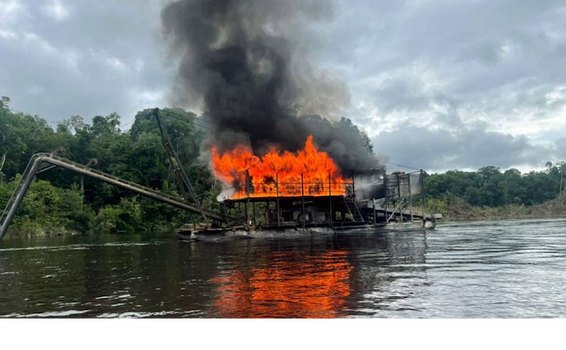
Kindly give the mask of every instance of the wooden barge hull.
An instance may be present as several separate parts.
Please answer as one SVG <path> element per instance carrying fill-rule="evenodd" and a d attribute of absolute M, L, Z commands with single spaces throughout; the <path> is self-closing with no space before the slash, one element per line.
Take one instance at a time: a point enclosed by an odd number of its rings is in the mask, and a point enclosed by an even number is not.
<path fill-rule="evenodd" d="M 279 228 L 275 227 L 261 228 L 246 228 L 242 227 L 210 229 L 195 229 L 183 228 L 176 230 L 176 234 L 179 239 L 185 241 L 217 241 L 233 239 L 276 238 L 288 238 L 321 235 L 359 233 L 372 233 L 402 231 L 416 231 L 433 230 L 437 224 L 429 221 L 413 221 L 415 222 L 393 223 L 384 224 L 386 223 L 355 225 L 331 227 L 327 226 L 295 227 L 289 227 Z"/>

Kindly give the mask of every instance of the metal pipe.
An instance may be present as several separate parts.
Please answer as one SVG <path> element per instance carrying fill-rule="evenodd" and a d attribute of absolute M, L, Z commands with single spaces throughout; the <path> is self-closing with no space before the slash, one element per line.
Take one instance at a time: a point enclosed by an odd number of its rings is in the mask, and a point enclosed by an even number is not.
<path fill-rule="evenodd" d="M 21 189 L 14 192 L 13 198 L 15 198 L 13 208 L 7 207 L 8 213 L 4 213 L 2 216 L 6 215 L 6 219 L 10 218 L 10 221 L 3 220 L 2 230 L 6 231 L 8 226 L 11 221 L 16 210 L 25 194 L 23 186 L 25 185 L 29 186 L 32 176 L 32 169 L 34 175 L 41 163 L 47 163 L 91 177 L 99 180 L 131 191 L 140 195 L 154 199 L 187 211 L 200 214 L 204 211 L 208 217 L 212 218 L 221 222 L 226 222 L 227 218 L 217 213 L 203 209 L 191 204 L 184 202 L 177 198 L 119 178 L 58 157 L 47 154 L 36 154 L 30 163 L 24 174 L 29 174 L 30 178 L 26 177 Z"/>
<path fill-rule="evenodd" d="M 8 202 L 8 206 L 6 208 L 8 211 L 5 218 L 1 224 L 0 231 L 0 241 L 2 240 L 6 233 L 15 215 L 33 180 L 38 169 L 41 164 L 41 157 L 37 157 L 33 162 L 33 165 L 24 174 L 25 178 L 22 178 L 23 183 L 17 185 L 20 189 L 16 188 L 17 193 L 15 193 L 16 196 L 13 203 Z"/>
<path fill-rule="evenodd" d="M 197 207 L 201 209 L 199 213 L 200 213 L 206 222 L 207 219 L 207 215 L 206 211 L 202 207 L 202 205 L 192 186 L 192 185 L 186 172 L 177 153 L 172 145 L 166 129 L 162 125 L 160 115 L 160 111 L 157 107 L 154 111 L 154 114 L 166 149 L 175 160 L 178 163 L 176 164 L 181 174 L 182 181 L 187 188 L 193 200 Z"/>
<path fill-rule="evenodd" d="M 407 174 L 408 178 L 409 199 L 410 212 L 411 218 L 411 222 L 413 222 L 413 207 L 412 196 L 411 179 L 411 173 Z"/>
<path fill-rule="evenodd" d="M 400 202 L 402 197 L 401 194 L 401 190 L 400 177 L 398 172 L 396 175 L 397 180 L 397 184 L 398 198 Z"/>
<path fill-rule="evenodd" d="M 71 162 L 63 161 L 49 157 L 41 157 L 42 160 L 58 166 L 108 183 L 116 186 L 121 187 L 144 196 L 158 200 L 176 207 L 182 209 L 192 212 L 202 214 L 203 209 L 187 203 L 182 202 L 174 197 L 163 194 L 159 192 L 136 184 L 95 170 L 84 167 L 84 168 L 79 164 L 74 164 Z M 226 220 L 221 215 L 207 211 L 205 215 L 214 219 L 222 221 Z"/>
<path fill-rule="evenodd" d="M 392 213 L 390 217 L 387 219 L 386 224 L 389 223 L 389 222 L 391 219 L 395 214 L 398 208 L 400 207 L 404 200 L 404 197 L 403 200 L 400 200 L 399 203 Z M 400 213 L 402 217 L 402 213 L 400 211 Z"/>

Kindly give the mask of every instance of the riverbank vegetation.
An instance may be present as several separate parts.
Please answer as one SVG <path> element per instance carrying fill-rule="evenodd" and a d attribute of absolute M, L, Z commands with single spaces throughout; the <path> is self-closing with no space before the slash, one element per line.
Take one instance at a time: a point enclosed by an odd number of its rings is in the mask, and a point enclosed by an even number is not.
<path fill-rule="evenodd" d="M 0 206 L 3 210 L 32 155 L 41 152 L 53 153 L 99 170 L 172 195 L 178 195 L 171 164 L 168 160 L 152 110 L 141 111 L 126 125 L 122 124 L 121 117 L 114 113 L 107 116 L 95 116 L 90 124 L 78 115 L 59 122 L 54 128 L 43 118 L 9 110 L 9 99 L 3 98 L 0 104 Z M 170 207 L 74 173 L 55 168 L 39 175 L 37 181 L 33 183 L 9 231 L 9 235 L 38 235 L 54 233 L 101 231 L 114 233 L 173 228 L 191 220 L 190 214 L 181 212 Z M 191 122 L 196 118 L 195 114 L 179 109 L 168 109 L 160 111 L 168 132 L 185 167 L 202 202 L 209 208 L 214 208 L 219 189 L 211 175 L 205 162 L 200 159 L 200 146 L 204 138 L 204 130 Z M 123 127 L 132 125 L 128 131 L 120 131 Z"/>
<path fill-rule="evenodd" d="M 178 196 L 173 164 L 168 159 L 152 110 L 141 111 L 132 120 L 123 122 L 119 115 L 95 116 L 89 124 L 80 115 L 63 120 L 53 127 L 43 118 L 13 111 L 9 107 L 9 99 L 4 97 L 0 102 L 0 211 L 4 208 L 32 155 L 41 152 L 53 153 L 96 169 L 166 193 Z M 96 232 L 125 233 L 174 228 L 193 220 L 190 215 L 151 200 L 137 196 L 112 186 L 60 169 L 53 169 L 39 175 L 38 180 L 33 183 L 8 234 L 28 236 L 50 234 Z M 522 174 L 513 168 L 502 172 L 499 168 L 489 166 L 474 172 L 452 171 L 442 174 L 427 175 L 425 179 L 427 206 L 429 212 L 439 212 L 452 219 L 507 218 L 536 216 L 541 217 L 564 215 L 564 201 L 555 200 L 558 194 L 562 175 L 566 170 L 566 163 L 549 164 L 547 170 Z M 217 209 L 216 197 L 220 192 L 220 185 L 210 174 L 205 156 L 201 156 L 201 148 L 207 126 L 193 113 L 178 109 L 165 109 L 160 112 L 168 133 L 200 199 L 208 209 Z M 343 119 L 339 127 L 349 128 L 353 132 L 360 132 L 348 119 Z"/>
<path fill-rule="evenodd" d="M 515 169 L 502 170 L 493 166 L 484 167 L 475 172 L 468 172 L 455 170 L 440 174 L 429 175 L 425 177 L 425 185 L 428 211 L 441 213 L 447 218 L 457 220 L 486 219 L 540 218 L 559 217 L 566 217 L 566 194 L 562 192 L 566 186 L 566 162 L 555 164 L 548 162 L 546 170 L 534 171 L 524 174 Z"/>

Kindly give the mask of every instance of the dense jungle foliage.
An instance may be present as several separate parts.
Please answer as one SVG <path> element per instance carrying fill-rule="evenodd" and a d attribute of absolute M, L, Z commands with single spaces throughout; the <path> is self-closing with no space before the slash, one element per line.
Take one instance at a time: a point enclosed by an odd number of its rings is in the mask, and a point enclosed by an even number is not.
<path fill-rule="evenodd" d="M 425 177 L 425 188 L 427 200 L 427 207 L 432 211 L 439 212 L 453 218 L 487 218 L 553 217 L 566 216 L 566 196 L 563 192 L 566 186 L 566 162 L 561 162 L 554 164 L 547 162 L 545 171 L 533 171 L 523 174 L 516 169 L 510 169 L 503 171 L 498 167 L 488 166 L 482 168 L 475 172 L 468 172 L 455 170 L 440 174 L 429 175 Z"/>

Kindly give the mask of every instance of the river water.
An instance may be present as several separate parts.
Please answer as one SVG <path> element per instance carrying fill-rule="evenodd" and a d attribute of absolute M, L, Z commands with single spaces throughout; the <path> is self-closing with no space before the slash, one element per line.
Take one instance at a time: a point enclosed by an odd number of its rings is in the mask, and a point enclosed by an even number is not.
<path fill-rule="evenodd" d="M 279 318 L 335 318 L 339 317 L 422 318 L 564 318 L 566 312 L 566 220 L 523 220 L 513 221 L 440 224 L 435 231 L 354 233 L 336 236 L 237 240 L 186 243 L 180 242 L 172 235 L 87 236 L 55 237 L 28 240 L 8 239 L 0 244 L 0 317 L 118 317 Z"/>

